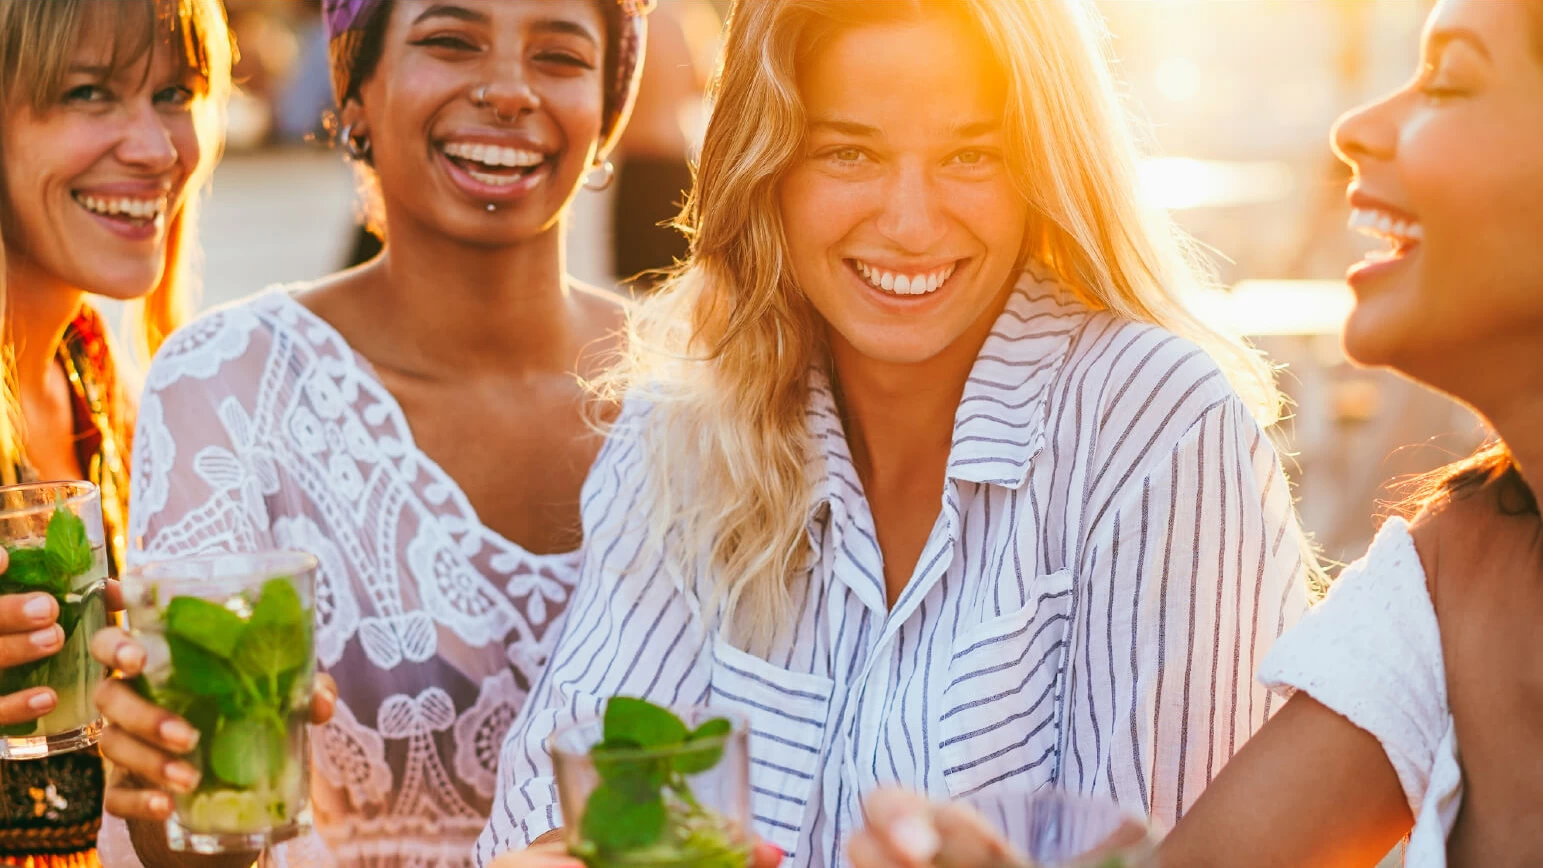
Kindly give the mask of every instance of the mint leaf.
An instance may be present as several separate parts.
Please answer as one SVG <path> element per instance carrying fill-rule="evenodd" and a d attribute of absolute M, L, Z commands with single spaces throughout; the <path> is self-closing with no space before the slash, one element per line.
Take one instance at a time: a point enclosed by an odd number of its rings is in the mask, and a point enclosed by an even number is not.
<path fill-rule="evenodd" d="M 4 576 L 6 581 L 30 590 L 52 590 L 54 586 L 54 579 L 48 568 L 46 554 L 42 548 L 30 547 L 8 547 L 9 564 Z"/>
<path fill-rule="evenodd" d="M 644 748 L 654 748 L 678 744 L 686 739 L 688 731 L 685 725 L 670 711 L 643 700 L 616 695 L 608 700 L 604 718 L 603 730 L 606 742 L 629 742 Z"/>
<path fill-rule="evenodd" d="M 289 670 L 298 669 L 309 663 L 310 643 L 304 611 L 299 598 L 289 580 L 281 578 L 265 582 L 250 620 L 234 649 L 233 661 L 240 670 L 255 680 L 262 682 L 272 681 L 276 694 L 278 678 Z"/>
<path fill-rule="evenodd" d="M 676 772 L 683 775 L 699 774 L 715 767 L 722 758 L 724 750 L 724 739 L 732 730 L 732 723 L 727 718 L 715 718 L 704 722 L 687 736 L 686 743 L 701 741 L 708 742 L 705 746 L 698 750 L 687 751 L 677 755 L 673 761 L 673 767 Z"/>
<path fill-rule="evenodd" d="M 654 843 L 662 836 L 666 823 L 666 810 L 662 798 L 656 793 L 652 800 L 637 801 L 603 783 L 590 794 L 581 823 L 582 835 L 603 850 L 632 850 Z"/>
<path fill-rule="evenodd" d="M 226 660 L 231 659 L 239 640 L 247 628 L 247 624 L 240 616 L 218 604 L 197 597 L 179 596 L 171 600 L 165 611 L 165 631 L 168 637 L 176 636 Z"/>
<path fill-rule="evenodd" d="M 641 747 L 632 742 L 608 739 L 592 748 L 589 755 L 597 773 L 605 784 L 634 801 L 645 801 L 659 796 L 669 770 L 668 759 L 634 755 Z"/>
<path fill-rule="evenodd" d="M 44 550 L 46 561 L 56 583 L 62 583 L 61 591 L 69 590 L 69 579 L 89 571 L 93 561 L 92 545 L 83 520 L 61 505 L 55 509 L 47 527 Z"/>
<path fill-rule="evenodd" d="M 170 651 L 173 670 L 169 683 L 177 690 L 192 696 L 213 698 L 234 697 L 241 691 L 243 686 L 238 675 L 228 662 L 198 645 L 180 636 L 168 634 L 166 638 Z"/>
<path fill-rule="evenodd" d="M 285 733 L 271 721 L 264 719 L 226 719 L 218 725 L 209 748 L 209 763 L 214 774 L 222 780 L 237 787 L 250 787 L 281 770 L 284 763 Z"/>

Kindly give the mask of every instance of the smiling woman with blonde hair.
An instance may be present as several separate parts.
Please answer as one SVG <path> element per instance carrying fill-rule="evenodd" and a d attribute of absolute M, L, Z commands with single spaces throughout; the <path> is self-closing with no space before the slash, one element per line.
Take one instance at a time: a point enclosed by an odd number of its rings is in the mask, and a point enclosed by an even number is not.
<path fill-rule="evenodd" d="M 735 5 L 696 182 L 685 214 L 693 255 L 681 274 L 635 312 L 627 361 L 603 382 L 627 403 L 585 488 L 586 557 L 569 623 L 504 748 L 499 805 L 479 844 L 479 859 L 532 843 L 560 824 L 544 738 L 569 720 L 596 713 L 610 694 L 727 708 L 749 719 L 756 745 L 752 773 L 757 833 L 804 864 L 834 865 L 860 818 L 860 795 L 883 782 L 954 795 L 1052 785 L 1102 795 L 1171 823 L 1274 708 L 1250 674 L 1277 634 L 1304 610 L 1312 557 L 1303 547 L 1279 463 L 1262 428 L 1279 405 L 1267 368 L 1250 351 L 1197 323 L 1178 299 L 1202 277 L 1167 217 L 1142 208 L 1135 187 L 1136 150 L 1104 60 L 1099 25 L 1077 2 L 760 0 Z"/>
<path fill-rule="evenodd" d="M 193 281 L 197 196 L 220 156 L 233 46 L 217 0 L 125 0 L 111 4 L 79 0 L 0 0 L 0 153 L 4 168 L 3 240 L 0 244 L 0 481 L 87 479 L 99 486 L 114 572 L 124 556 L 133 392 L 104 320 L 87 297 L 130 302 L 126 327 L 142 351 L 153 351 L 178 324 Z M 102 761 L 92 750 L 43 760 L 0 763 L 0 863 L 13 854 L 31 864 L 91 864 L 102 807 Z M 0 672 L 60 650 L 57 608 L 44 596 L 15 594 L 0 598 Z M 0 727 L 29 725 L 60 702 L 51 689 L 35 688 L 0 696 Z"/>

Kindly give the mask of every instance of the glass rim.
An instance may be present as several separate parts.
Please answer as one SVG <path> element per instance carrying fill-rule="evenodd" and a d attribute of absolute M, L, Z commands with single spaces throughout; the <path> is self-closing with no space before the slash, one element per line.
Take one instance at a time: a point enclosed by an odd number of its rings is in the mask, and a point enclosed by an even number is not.
<path fill-rule="evenodd" d="M 84 506 L 94 498 L 100 498 L 99 488 L 93 483 L 86 480 L 58 480 L 20 483 L 0 486 L 0 518 L 15 518 L 31 514 L 55 509 L 58 504 L 58 499 L 13 507 L 3 505 L 3 496 L 10 492 L 53 491 L 69 492 L 64 496 L 64 502 L 71 506 Z"/>
<path fill-rule="evenodd" d="M 694 705 L 678 709 L 670 708 L 671 713 L 679 717 L 682 712 L 704 712 L 707 719 L 722 718 L 730 721 L 731 729 L 727 734 L 659 748 L 636 747 L 607 750 L 606 759 L 628 760 L 669 758 L 707 748 L 724 746 L 737 737 L 748 737 L 750 730 L 748 718 L 740 713 L 708 706 Z M 592 715 L 577 720 L 557 729 L 545 740 L 552 755 L 579 760 L 588 760 L 593 747 L 601 742 L 595 741 L 581 751 L 565 748 L 559 743 L 564 736 L 587 727 L 599 727 L 603 733 L 604 715 Z"/>
<path fill-rule="evenodd" d="M 311 553 L 288 549 L 274 549 L 251 552 L 221 552 L 159 558 L 124 568 L 120 578 L 126 588 L 153 583 L 175 587 L 191 585 L 207 588 L 210 583 L 238 583 L 253 579 L 260 575 L 270 578 L 313 572 L 319 568 L 319 559 Z M 255 565 L 249 568 L 231 571 L 231 575 L 219 575 L 211 568 L 224 562 L 249 563 Z"/>

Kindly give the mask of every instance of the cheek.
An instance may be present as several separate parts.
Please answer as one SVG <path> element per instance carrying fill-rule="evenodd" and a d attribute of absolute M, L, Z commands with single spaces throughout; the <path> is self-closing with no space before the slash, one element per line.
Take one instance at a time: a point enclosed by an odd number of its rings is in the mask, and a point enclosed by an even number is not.
<path fill-rule="evenodd" d="M 998 181 L 961 185 L 950 191 L 946 197 L 954 218 L 985 246 L 987 255 L 995 259 L 1016 260 L 1022 247 L 1027 225 L 1029 212 L 1028 204 L 1006 178 Z"/>
<path fill-rule="evenodd" d="M 875 209 L 876 185 L 838 180 L 806 166 L 789 171 L 780 188 L 780 199 L 784 231 L 795 258 L 795 268 L 801 258 L 824 256 L 827 248 L 848 236 Z"/>

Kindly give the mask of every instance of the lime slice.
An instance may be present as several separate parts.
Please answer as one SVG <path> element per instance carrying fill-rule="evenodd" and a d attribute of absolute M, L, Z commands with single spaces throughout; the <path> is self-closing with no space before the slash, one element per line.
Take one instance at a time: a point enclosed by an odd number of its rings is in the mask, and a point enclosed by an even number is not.
<path fill-rule="evenodd" d="M 262 799 L 255 793 L 224 789 L 195 794 L 188 810 L 187 825 L 197 831 L 232 833 L 248 833 L 262 831 L 268 828 L 270 824 Z"/>

